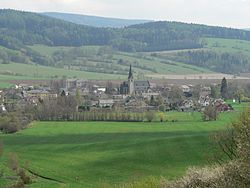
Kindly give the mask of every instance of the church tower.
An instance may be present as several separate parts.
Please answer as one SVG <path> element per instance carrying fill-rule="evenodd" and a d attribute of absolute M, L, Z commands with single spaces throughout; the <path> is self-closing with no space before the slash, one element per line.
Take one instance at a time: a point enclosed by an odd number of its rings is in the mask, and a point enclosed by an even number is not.
<path fill-rule="evenodd" d="M 130 64 L 130 67 L 128 79 L 128 93 L 129 95 L 133 95 L 134 93 L 134 80 L 132 71 L 132 67 Z"/>

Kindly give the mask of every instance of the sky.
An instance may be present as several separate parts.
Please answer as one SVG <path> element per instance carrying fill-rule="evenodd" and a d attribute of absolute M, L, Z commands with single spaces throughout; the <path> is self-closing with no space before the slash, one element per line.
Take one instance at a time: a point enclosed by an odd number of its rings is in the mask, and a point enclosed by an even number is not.
<path fill-rule="evenodd" d="M 36 12 L 58 12 L 73 13 L 117 18 L 140 19 L 159 20 L 178 21 L 190 23 L 200 23 L 210 25 L 223 26 L 237 28 L 250 28 L 250 0 L 0 0 L 0 8 L 8 8 Z"/>

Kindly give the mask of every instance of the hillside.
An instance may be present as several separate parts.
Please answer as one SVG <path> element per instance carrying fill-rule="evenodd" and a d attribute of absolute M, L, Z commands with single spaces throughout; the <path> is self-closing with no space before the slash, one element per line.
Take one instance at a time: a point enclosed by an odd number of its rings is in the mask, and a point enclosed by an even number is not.
<path fill-rule="evenodd" d="M 65 13 L 53 12 L 46 12 L 44 13 L 40 13 L 43 15 L 59 19 L 77 24 L 85 25 L 89 26 L 98 27 L 103 27 L 120 28 L 132 25 L 139 24 L 147 22 L 151 22 L 153 20 L 146 20 L 126 19 L 110 18 L 95 16 L 84 15 L 76 14 Z"/>
<path fill-rule="evenodd" d="M 6 47 L 13 48 L 21 47 L 22 44 L 27 44 L 31 45 L 36 44 L 42 44 L 54 46 L 72 46 L 95 45 L 109 45 L 119 50 L 126 51 L 148 51 L 171 50 L 203 47 L 199 40 L 202 37 L 210 37 L 234 39 L 250 40 L 250 32 L 243 30 L 232 29 L 228 28 L 216 27 L 201 25 L 189 24 L 174 22 L 157 22 L 141 24 L 119 29 L 101 28 L 79 25 L 64 21 L 33 13 L 10 10 L 0 10 L 0 44 Z"/>
<path fill-rule="evenodd" d="M 250 38 L 250 32 L 248 31 L 228 28 L 175 22 L 156 22 L 134 25 L 123 28 L 100 28 L 76 24 L 34 13 L 11 10 L 0 10 L 0 64 L 16 63 L 29 64 L 38 64 L 44 66 L 50 66 L 56 68 L 93 73 L 110 74 L 117 77 L 126 75 L 128 70 L 128 66 L 132 64 L 137 75 L 168 74 L 193 74 L 213 72 L 218 72 L 234 74 L 250 72 L 250 56 L 246 53 L 250 48 L 249 44 Z M 170 51 L 167 56 L 157 53 L 160 51 Z M 138 52 L 149 52 L 146 55 Z M 235 41 L 241 41 L 236 45 Z M 5 72 L 9 70 L 1 70 L 1 72 Z M 173 50 L 178 53 L 172 53 Z"/>

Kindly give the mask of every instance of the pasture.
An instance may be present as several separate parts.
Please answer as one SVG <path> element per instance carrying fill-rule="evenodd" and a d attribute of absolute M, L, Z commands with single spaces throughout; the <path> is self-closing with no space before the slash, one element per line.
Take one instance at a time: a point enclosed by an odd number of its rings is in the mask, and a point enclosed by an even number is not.
<path fill-rule="evenodd" d="M 11 63 L 9 64 L 0 64 L 0 71 L 1 69 L 0 76 L 0 80 L 32 80 L 37 79 L 41 80 L 41 79 L 45 80 L 61 78 L 65 76 L 71 78 L 94 79 L 100 80 L 111 79 L 120 79 L 125 78 L 125 76 L 112 74 L 106 74 L 90 72 L 71 70 L 66 70 L 68 69 L 50 67 L 46 66 L 35 65 L 21 64 L 15 63 Z M 6 74 L 1 76 L 1 72 L 5 73 Z M 6 75 L 7 73 L 10 75 Z"/>
<path fill-rule="evenodd" d="M 210 38 L 204 38 L 202 39 L 205 44 L 205 48 L 213 50 L 219 52 L 226 52 L 234 54 L 236 53 L 243 54 L 249 57 L 250 59 L 250 42 L 248 41 L 232 39 L 211 38 Z"/>
<path fill-rule="evenodd" d="M 51 181 L 40 178 L 34 178 L 33 183 L 28 187 L 44 187 L 48 188 L 59 187 L 100 187 L 104 184 L 112 185 L 144 179 L 149 177 L 173 179 L 178 177 L 184 174 L 186 169 L 191 166 L 202 166 L 208 164 L 207 159 L 214 153 L 219 151 L 213 144 L 210 137 L 214 132 L 225 129 L 229 123 L 237 117 L 238 113 L 223 113 L 218 121 L 214 122 L 202 122 L 200 113 L 189 113 L 171 112 L 166 114 L 168 121 L 163 123 L 157 122 L 130 123 L 104 122 L 35 122 L 31 124 L 29 128 L 12 135 L 0 135 L 4 145 L 4 154 L 0 160 L 0 164 L 1 168 L 6 168 L 9 154 L 13 153 L 17 154 L 22 165 L 40 175 L 54 179 L 55 181 Z M 176 123 L 171 120 L 178 120 Z M 2 184 L 7 182 L 0 181 Z M 59 181 L 63 183 L 55 182 Z"/>

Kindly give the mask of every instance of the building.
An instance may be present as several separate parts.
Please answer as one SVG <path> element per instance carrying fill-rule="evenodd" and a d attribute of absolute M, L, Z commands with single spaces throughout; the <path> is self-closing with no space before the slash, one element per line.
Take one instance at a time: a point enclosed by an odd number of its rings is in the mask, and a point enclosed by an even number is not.
<path fill-rule="evenodd" d="M 7 111 L 4 105 L 2 103 L 0 106 L 0 113 L 4 112 L 8 112 Z"/>
<path fill-rule="evenodd" d="M 64 85 L 67 90 L 70 90 L 78 88 L 82 88 L 86 86 L 86 80 L 76 79 L 66 79 Z"/>
<path fill-rule="evenodd" d="M 145 93 L 149 93 L 150 91 L 150 82 L 148 81 L 134 81 L 132 70 L 131 64 L 130 67 L 128 78 L 128 81 L 124 81 L 120 86 L 120 94 L 127 95 L 137 95 Z"/>
<path fill-rule="evenodd" d="M 111 108 L 114 104 L 114 100 L 112 99 L 100 99 L 98 102 L 98 106 L 101 108 Z"/>

